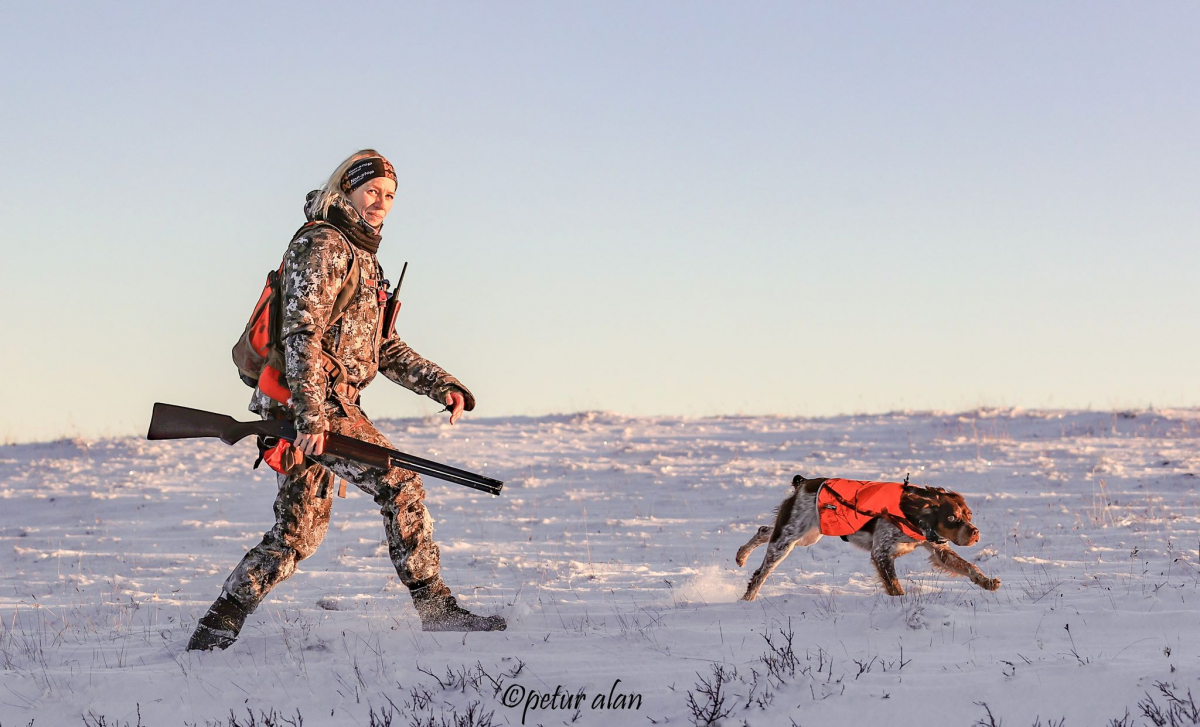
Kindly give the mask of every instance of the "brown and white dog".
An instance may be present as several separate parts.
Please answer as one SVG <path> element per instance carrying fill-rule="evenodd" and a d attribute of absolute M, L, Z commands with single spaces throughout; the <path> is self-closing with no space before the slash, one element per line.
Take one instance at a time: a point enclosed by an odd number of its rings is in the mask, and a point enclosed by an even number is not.
<path fill-rule="evenodd" d="M 979 569 L 956 554 L 945 541 L 966 547 L 979 541 L 979 530 L 971 523 L 972 513 L 960 494 L 940 488 L 915 486 L 904 483 L 859 481 L 830 478 L 807 479 L 798 475 L 792 481 L 793 491 L 779 506 L 774 526 L 761 526 L 754 536 L 737 551 L 736 563 L 743 567 L 752 550 L 769 542 L 763 563 L 753 574 L 742 600 L 753 601 L 764 581 L 796 545 L 811 546 L 824 535 L 836 535 L 871 554 L 871 559 L 887 594 L 894 596 L 904 595 L 903 589 L 895 571 L 894 560 L 920 546 L 926 548 L 935 567 L 951 574 L 965 576 L 982 588 L 993 591 L 1000 587 L 1000 579 L 986 577 Z"/>

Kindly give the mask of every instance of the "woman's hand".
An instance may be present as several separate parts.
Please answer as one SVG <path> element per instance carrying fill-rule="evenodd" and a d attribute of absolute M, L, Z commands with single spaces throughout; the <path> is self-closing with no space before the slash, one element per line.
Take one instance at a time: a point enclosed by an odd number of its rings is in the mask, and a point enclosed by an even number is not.
<path fill-rule="evenodd" d="M 455 424 L 464 410 L 465 404 L 465 400 L 463 394 L 458 391 L 451 391 L 446 393 L 445 402 L 449 410 L 451 410 L 450 423 Z"/>
<path fill-rule="evenodd" d="M 323 454 L 325 441 L 325 432 L 314 434 L 298 433 L 293 444 L 306 455 L 314 456 Z"/>

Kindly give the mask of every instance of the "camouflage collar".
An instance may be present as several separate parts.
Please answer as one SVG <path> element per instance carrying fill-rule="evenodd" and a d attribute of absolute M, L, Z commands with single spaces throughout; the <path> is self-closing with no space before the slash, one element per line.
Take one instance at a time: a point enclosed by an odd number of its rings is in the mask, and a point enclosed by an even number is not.
<path fill-rule="evenodd" d="M 328 209 L 323 219 L 336 227 L 353 245 L 373 254 L 377 253 L 381 240 L 381 234 L 366 221 L 361 214 L 344 195 L 333 195 Z M 306 215 L 310 221 L 316 219 L 309 211 L 309 207 L 317 192 L 309 192 L 306 201 Z"/>

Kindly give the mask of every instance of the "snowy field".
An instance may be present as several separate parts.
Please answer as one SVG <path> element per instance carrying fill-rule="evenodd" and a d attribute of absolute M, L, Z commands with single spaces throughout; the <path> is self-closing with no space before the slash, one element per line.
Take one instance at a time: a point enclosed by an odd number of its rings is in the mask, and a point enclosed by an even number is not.
<path fill-rule="evenodd" d="M 1191 723 L 1189 693 L 1200 699 L 1200 411 L 1106 412 L 977 411 L 955 414 L 908 413 L 828 418 L 630 418 L 601 412 L 553 417 L 468 420 L 451 429 L 442 419 L 385 421 L 380 428 L 402 449 L 507 480 L 500 498 L 426 479 L 446 580 L 469 608 L 506 615 L 510 630 L 496 634 L 425 634 L 387 559 L 380 516 L 369 498 L 354 491 L 334 504 L 333 522 L 323 547 L 250 618 L 240 640 L 226 652 L 193 654 L 182 648 L 230 569 L 271 523 L 274 475 L 249 469 L 254 445 L 226 446 L 216 441 L 76 440 L 0 447 L 0 726 L 124 725 L 691 725 L 841 725 L 869 718 L 895 725 L 1138 725 Z M 866 554 L 832 537 L 791 554 L 752 604 L 737 601 L 763 550 L 740 570 L 732 557 L 786 493 L 792 474 L 897 480 L 910 471 L 913 481 L 963 492 L 982 532 L 978 545 L 957 551 L 1004 584 L 996 594 L 933 571 L 919 552 L 896 562 L 909 595 L 890 599 L 877 586 Z"/>

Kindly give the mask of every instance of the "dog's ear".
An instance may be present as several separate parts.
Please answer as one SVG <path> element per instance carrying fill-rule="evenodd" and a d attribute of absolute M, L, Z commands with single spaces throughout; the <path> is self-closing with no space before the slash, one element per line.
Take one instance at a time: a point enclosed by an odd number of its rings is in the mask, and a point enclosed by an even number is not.
<path fill-rule="evenodd" d="M 803 475 L 794 475 L 792 482 L 792 486 L 798 486 L 804 483 L 806 479 Z"/>

